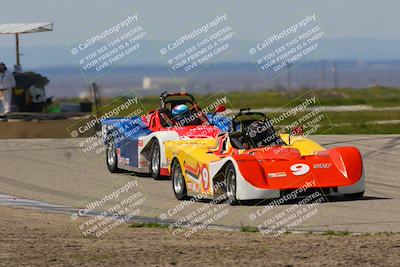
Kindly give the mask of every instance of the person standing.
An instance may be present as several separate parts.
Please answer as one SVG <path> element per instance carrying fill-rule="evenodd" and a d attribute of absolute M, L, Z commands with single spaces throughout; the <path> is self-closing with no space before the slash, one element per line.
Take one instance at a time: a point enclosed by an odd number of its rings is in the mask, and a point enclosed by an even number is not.
<path fill-rule="evenodd" d="M 11 108 L 11 104 L 12 90 L 15 86 L 16 85 L 14 77 L 12 73 L 8 71 L 6 66 L 2 61 L 0 64 L 0 100 L 2 103 L 3 109 L 3 113 L 9 113 Z"/>

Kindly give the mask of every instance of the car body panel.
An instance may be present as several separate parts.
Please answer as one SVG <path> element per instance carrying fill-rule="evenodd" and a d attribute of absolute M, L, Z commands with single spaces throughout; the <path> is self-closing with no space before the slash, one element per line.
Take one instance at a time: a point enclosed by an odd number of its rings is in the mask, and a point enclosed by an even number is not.
<path fill-rule="evenodd" d="M 228 132 L 215 139 L 191 140 L 166 142 L 166 152 L 167 162 L 170 169 L 173 159 L 178 160 L 181 165 L 187 186 L 189 195 L 206 194 L 210 199 L 220 194 L 215 188 L 223 173 L 223 169 L 227 162 L 231 162 L 235 168 L 237 179 L 236 197 L 240 200 L 279 197 L 281 191 L 299 188 L 311 183 L 313 188 L 319 188 L 332 189 L 332 195 L 339 194 L 347 194 L 360 192 L 364 189 L 363 166 L 361 155 L 356 147 L 342 147 L 326 149 L 308 138 L 297 136 L 295 140 L 292 138 L 290 145 L 286 145 L 252 149 L 236 149 L 230 145 Z M 279 136 L 288 144 L 289 136 L 284 134 Z"/>
<path fill-rule="evenodd" d="M 214 116 L 214 114 L 203 114 L 198 118 L 203 123 L 200 125 L 173 125 L 173 121 L 167 120 L 165 116 L 165 105 L 171 105 L 172 101 L 168 101 L 167 97 L 177 97 L 189 95 L 189 99 L 181 100 L 190 102 L 193 108 L 195 108 L 194 112 L 201 112 L 191 95 L 187 94 L 165 94 L 164 92 L 160 107 L 142 116 L 127 118 L 118 118 L 106 119 L 102 121 L 102 133 L 103 141 L 106 145 L 112 137 L 114 141 L 117 152 L 118 168 L 144 173 L 149 173 L 152 145 L 157 141 L 160 147 L 160 174 L 164 176 L 168 176 L 169 172 L 165 155 L 164 142 L 172 140 L 177 140 L 191 138 L 204 138 L 215 137 L 221 132 L 221 128 L 226 130 L 229 121 L 220 116 Z M 214 124 L 210 124 L 208 118 L 212 119 Z"/>

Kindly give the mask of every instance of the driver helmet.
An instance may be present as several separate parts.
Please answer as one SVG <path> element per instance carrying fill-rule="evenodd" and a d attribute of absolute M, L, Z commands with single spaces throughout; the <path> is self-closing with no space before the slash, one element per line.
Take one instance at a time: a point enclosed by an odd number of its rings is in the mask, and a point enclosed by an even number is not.
<path fill-rule="evenodd" d="M 183 119 L 184 118 L 188 115 L 189 115 L 189 109 L 187 105 L 183 104 L 180 104 L 176 106 L 172 109 L 172 114 L 174 118 L 174 119 L 178 121 Z"/>

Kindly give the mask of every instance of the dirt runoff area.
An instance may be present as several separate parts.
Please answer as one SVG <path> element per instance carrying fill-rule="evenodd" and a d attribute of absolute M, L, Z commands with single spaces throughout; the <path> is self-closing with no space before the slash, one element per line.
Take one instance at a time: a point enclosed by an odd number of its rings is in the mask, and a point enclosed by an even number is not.
<path fill-rule="evenodd" d="M 270 236 L 263 236 L 259 233 L 245 232 L 232 232 L 217 230 L 202 230 L 189 238 L 173 236 L 170 230 L 161 228 L 133 227 L 122 225 L 115 229 L 104 239 L 83 237 L 71 221 L 70 217 L 64 214 L 48 213 L 32 210 L 0 207 L 0 266 L 178 266 L 197 265 L 230 266 L 234 265 L 245 266 L 361 266 L 400 266 L 400 234 L 350 235 L 332 234 L 328 235 L 314 234 L 285 234 L 278 237 Z"/>

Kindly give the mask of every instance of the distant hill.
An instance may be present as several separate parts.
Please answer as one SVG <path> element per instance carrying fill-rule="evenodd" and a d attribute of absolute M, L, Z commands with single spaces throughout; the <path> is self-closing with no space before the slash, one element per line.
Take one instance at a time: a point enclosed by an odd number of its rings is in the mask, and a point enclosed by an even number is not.
<path fill-rule="evenodd" d="M 125 66 L 117 68 L 106 75 L 97 79 L 96 83 L 100 85 L 103 95 L 110 96 L 119 95 L 133 89 L 141 91 L 143 77 L 167 77 L 178 80 L 183 79 L 187 85 L 185 90 L 203 93 L 210 93 L 222 90 L 227 91 L 256 91 L 264 89 L 283 89 L 314 88 L 331 88 L 335 86 L 334 74 L 332 71 L 333 61 L 313 61 L 305 62 L 293 68 L 290 72 L 291 87 L 288 88 L 288 77 L 287 72 L 278 77 L 267 81 L 259 74 L 254 63 L 232 63 L 214 64 L 188 78 L 177 73 L 173 78 L 167 67 L 159 65 L 151 66 Z M 343 61 L 336 61 L 337 71 L 336 75 L 337 79 L 336 84 L 339 87 L 363 88 L 375 85 L 400 87 L 400 60 L 386 61 Z M 49 77 L 51 83 L 47 86 L 49 94 L 59 97 L 70 97 L 77 96 L 89 86 L 77 67 L 70 67 L 39 68 L 35 70 Z M 144 94 L 155 94 L 169 88 L 155 88 L 155 90 L 148 90 L 140 93 Z M 181 88 L 173 88 L 178 91 Z"/>
<path fill-rule="evenodd" d="M 233 41 L 231 45 L 232 53 L 189 78 L 186 89 L 204 93 L 222 90 L 230 91 L 235 90 L 255 91 L 267 88 L 295 89 L 304 87 L 311 88 L 332 88 L 335 84 L 335 78 L 332 69 L 334 61 L 337 67 L 337 86 L 360 88 L 377 84 L 387 86 L 400 86 L 400 45 L 400 41 L 353 38 L 344 38 L 340 39 L 327 39 L 322 43 L 324 50 L 320 53 L 315 53 L 303 63 L 290 70 L 290 88 L 287 74 L 266 73 L 269 78 L 262 77 L 249 56 L 247 49 L 257 41 Z M 20 50 L 24 54 L 21 58 L 24 69 L 37 71 L 49 77 L 48 94 L 58 97 L 72 97 L 77 96 L 89 86 L 73 59 L 67 46 L 24 47 L 23 42 Z M 104 95 L 117 95 L 133 89 L 138 90 L 142 87 L 142 80 L 144 76 L 155 77 L 167 77 L 179 79 L 186 78 L 179 73 L 174 73 L 174 78 L 166 65 L 165 59 L 160 55 L 156 41 L 144 41 L 142 45 L 143 50 L 134 57 L 126 59 L 123 64 L 96 81 L 101 87 Z M 14 62 L 14 47 L 0 46 L 0 61 L 5 61 L 10 67 Z M 151 91 L 147 91 L 143 94 L 151 94 Z M 164 89 L 157 87 L 155 91 Z"/>
<path fill-rule="evenodd" d="M 334 39 L 325 39 L 321 44 L 327 48 L 324 52 L 312 57 L 316 60 L 322 59 L 333 60 L 393 60 L 400 59 L 400 40 L 384 40 L 364 38 L 338 38 Z M 29 47 L 24 46 L 22 39 L 21 44 L 21 53 L 23 53 L 21 59 L 24 66 L 31 68 L 62 66 L 74 66 L 75 64 L 70 53 L 68 45 L 64 46 L 51 46 Z M 127 60 L 124 64 L 129 66 L 136 65 L 160 65 L 165 64 L 165 60 L 160 54 L 157 48 L 158 41 L 150 41 L 148 40 L 143 42 L 140 54 L 131 60 Z M 257 41 L 239 40 L 231 41 L 231 47 L 235 52 L 228 57 L 224 58 L 222 62 L 250 62 L 247 48 L 258 42 Z M 6 44 L 2 43 L 0 46 L 0 61 L 4 61 L 9 64 L 14 64 L 15 60 L 15 56 L 14 43 Z"/>

